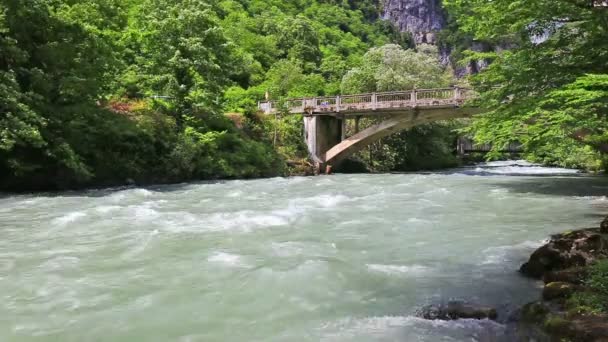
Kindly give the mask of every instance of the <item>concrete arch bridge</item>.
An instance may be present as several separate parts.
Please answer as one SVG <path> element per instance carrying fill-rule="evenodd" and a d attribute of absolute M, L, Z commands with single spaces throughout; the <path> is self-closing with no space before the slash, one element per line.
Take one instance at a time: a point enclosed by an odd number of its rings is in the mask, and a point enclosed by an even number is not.
<path fill-rule="evenodd" d="M 305 138 L 311 157 L 320 170 L 326 170 L 326 166 L 334 166 L 347 157 L 386 136 L 415 126 L 448 119 L 468 117 L 479 112 L 477 108 L 464 106 L 466 102 L 475 96 L 470 89 L 454 87 L 435 89 L 419 89 L 407 91 L 375 93 L 294 99 L 281 102 L 275 101 L 260 102 L 258 108 L 266 114 L 276 114 L 285 112 L 303 116 L 305 131 Z M 359 120 L 363 117 L 383 118 L 380 122 L 359 131 Z M 355 120 L 355 133 L 347 137 L 347 120 Z"/>

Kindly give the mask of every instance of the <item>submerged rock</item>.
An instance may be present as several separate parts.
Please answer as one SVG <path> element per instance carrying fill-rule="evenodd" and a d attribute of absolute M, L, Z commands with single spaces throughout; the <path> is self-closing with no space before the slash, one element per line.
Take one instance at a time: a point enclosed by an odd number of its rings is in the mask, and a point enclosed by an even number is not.
<path fill-rule="evenodd" d="M 456 301 L 452 301 L 445 305 L 429 305 L 421 309 L 417 316 L 431 320 L 446 320 L 469 319 L 485 319 L 496 320 L 498 315 L 496 309 L 489 307 Z"/>
<path fill-rule="evenodd" d="M 527 276 L 538 279 L 542 278 L 544 274 L 551 271 L 567 269 L 567 268 L 585 266 L 590 264 L 599 258 L 608 256 L 608 242 L 600 233 L 600 229 L 583 229 L 553 236 L 549 242 L 535 251 L 527 262 L 521 266 L 520 272 Z"/>

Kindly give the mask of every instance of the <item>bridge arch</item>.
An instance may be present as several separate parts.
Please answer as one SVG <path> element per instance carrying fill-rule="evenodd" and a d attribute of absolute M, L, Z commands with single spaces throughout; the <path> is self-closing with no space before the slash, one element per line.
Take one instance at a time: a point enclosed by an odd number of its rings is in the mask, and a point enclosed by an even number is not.
<path fill-rule="evenodd" d="M 377 124 L 369 127 L 343 140 L 329 149 L 321 158 L 325 164 L 334 165 L 347 158 L 351 155 L 361 150 L 371 144 L 383 138 L 398 132 L 420 125 L 443 120 L 467 117 L 471 116 L 472 112 L 465 109 L 456 108 L 452 109 L 428 110 L 423 114 L 418 111 L 414 111 L 410 113 L 392 116 Z"/>
<path fill-rule="evenodd" d="M 347 157 L 384 137 L 403 130 L 427 123 L 470 116 L 479 112 L 477 108 L 464 106 L 465 102 L 474 97 L 471 90 L 456 87 L 436 89 L 416 90 L 397 92 L 345 95 L 330 97 L 308 98 L 287 100 L 282 103 L 272 102 L 259 103 L 259 109 L 267 114 L 277 113 L 279 107 L 293 114 L 300 114 L 304 116 L 305 130 L 305 139 L 312 159 L 322 171 L 325 165 L 336 165 Z M 349 137 L 345 137 L 347 120 L 361 117 L 382 117 L 386 119 Z"/>

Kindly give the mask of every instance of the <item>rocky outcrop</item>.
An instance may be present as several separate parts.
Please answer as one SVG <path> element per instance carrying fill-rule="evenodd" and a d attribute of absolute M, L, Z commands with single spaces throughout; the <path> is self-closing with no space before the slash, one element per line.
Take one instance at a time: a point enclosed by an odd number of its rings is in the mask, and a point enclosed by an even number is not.
<path fill-rule="evenodd" d="M 416 44 L 425 43 L 436 44 L 436 33 L 444 28 L 446 24 L 445 15 L 440 0 L 384 0 L 383 5 L 383 15 L 384 19 L 389 20 L 395 24 L 402 32 L 409 32 L 412 36 Z"/>
<path fill-rule="evenodd" d="M 428 44 L 439 45 L 437 39 L 437 33 L 447 27 L 446 13 L 442 5 L 442 0 L 382 0 L 383 8 L 382 15 L 383 19 L 390 21 L 402 32 L 408 32 L 416 45 L 424 43 Z M 483 60 L 472 60 L 464 67 L 459 65 L 451 60 L 451 51 L 453 47 L 445 46 L 440 46 L 439 57 L 442 64 L 446 65 L 451 64 L 455 74 L 458 77 L 463 77 L 470 74 L 475 74 L 488 66 L 489 61 Z M 474 41 L 468 48 L 473 51 L 481 52 L 498 51 L 508 47 L 495 46 L 487 43 Z"/>
<path fill-rule="evenodd" d="M 551 237 L 550 242 L 535 251 L 530 258 L 520 269 L 521 273 L 532 278 L 541 279 L 547 272 L 556 271 L 577 267 L 587 266 L 599 258 L 608 257 L 608 241 L 601 236 L 600 229 L 585 229 L 556 235 Z"/>
<path fill-rule="evenodd" d="M 546 272 L 543 277 L 544 284 L 548 284 L 554 282 L 564 282 L 573 284 L 578 285 L 582 285 L 583 281 L 587 275 L 587 269 L 583 267 L 574 267 L 569 269 Z"/>
<path fill-rule="evenodd" d="M 584 315 L 578 314 L 570 315 L 557 309 L 553 305 L 541 302 L 534 302 L 526 305 L 522 308 L 520 324 L 539 327 L 541 331 L 548 334 L 550 341 L 566 341 L 589 342 L 608 342 L 608 316 L 599 314 L 597 315 Z M 541 338 L 536 340 L 545 340 Z"/>
<path fill-rule="evenodd" d="M 553 282 L 546 284 L 543 290 L 542 295 L 543 299 L 547 301 L 566 298 L 575 292 L 578 288 L 578 286 L 574 284 L 566 282 Z"/>
<path fill-rule="evenodd" d="M 556 235 L 552 237 L 549 242 L 535 251 L 528 262 L 523 265 L 520 270 L 523 274 L 538 279 L 542 278 L 545 283 L 542 294 L 542 300 L 525 305 L 520 311 L 520 330 L 537 331 L 548 335 L 549 341 L 608 342 L 608 316 L 600 310 L 587 308 L 589 300 L 603 302 L 602 297 L 598 297 L 598 289 L 589 285 L 588 278 L 591 272 L 587 270 L 597 266 L 597 261 L 608 257 L 608 236 L 605 235 L 608 223 L 608 217 L 602 223 L 600 228 L 579 230 Z"/>
<path fill-rule="evenodd" d="M 445 305 L 429 305 L 423 308 L 418 312 L 418 316 L 430 320 L 446 320 L 469 319 L 486 319 L 497 320 L 497 313 L 496 309 L 464 302 L 456 301 L 452 301 Z"/>

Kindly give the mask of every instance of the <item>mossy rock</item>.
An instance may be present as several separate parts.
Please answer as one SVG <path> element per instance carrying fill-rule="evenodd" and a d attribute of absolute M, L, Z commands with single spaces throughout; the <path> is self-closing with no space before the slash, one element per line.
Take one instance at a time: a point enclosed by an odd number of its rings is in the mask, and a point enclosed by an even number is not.
<path fill-rule="evenodd" d="M 544 286 L 542 294 L 544 300 L 552 301 L 551 300 L 567 298 L 573 294 L 579 287 L 575 285 L 567 282 L 552 282 Z"/>
<path fill-rule="evenodd" d="M 547 315 L 550 311 L 546 305 L 541 302 L 532 302 L 523 306 L 521 313 L 521 317 L 523 322 L 530 323 L 540 323 L 544 321 Z"/>
<path fill-rule="evenodd" d="M 545 320 L 543 324 L 544 330 L 550 334 L 554 336 L 558 336 L 566 338 L 570 336 L 572 328 L 572 324 L 570 320 L 568 320 L 563 317 L 556 315 L 548 315 Z"/>

